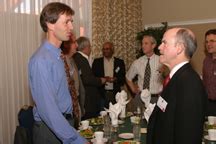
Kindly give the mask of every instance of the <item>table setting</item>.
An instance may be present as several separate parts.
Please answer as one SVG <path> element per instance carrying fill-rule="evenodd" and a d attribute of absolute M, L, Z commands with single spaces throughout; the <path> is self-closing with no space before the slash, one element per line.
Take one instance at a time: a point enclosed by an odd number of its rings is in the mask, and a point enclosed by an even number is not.
<path fill-rule="evenodd" d="M 203 139 L 205 144 L 216 144 L 216 116 L 209 116 L 208 115 L 207 120 L 204 124 L 204 139 Z"/>
<path fill-rule="evenodd" d="M 110 103 L 108 109 L 105 108 L 105 110 L 100 112 L 100 116 L 83 121 L 81 121 L 80 125 L 80 130 L 78 131 L 83 137 L 87 138 L 90 143 L 95 144 L 141 144 L 139 143 L 145 144 L 146 130 L 146 121 L 141 119 L 141 111 L 139 107 L 137 110 L 138 111 L 134 113 L 126 111 L 126 106 L 130 100 L 128 100 L 127 95 L 127 94 L 124 90 L 116 94 L 116 99 L 117 103 L 114 104 Z"/>

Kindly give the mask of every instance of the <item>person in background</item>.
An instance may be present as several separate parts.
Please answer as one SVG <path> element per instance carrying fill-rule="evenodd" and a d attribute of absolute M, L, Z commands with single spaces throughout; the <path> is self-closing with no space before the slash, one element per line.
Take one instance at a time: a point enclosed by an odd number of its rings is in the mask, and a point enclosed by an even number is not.
<path fill-rule="evenodd" d="M 203 127 L 205 116 L 206 105 L 207 99 L 207 95 L 201 79 L 199 75 L 193 69 L 189 62 L 191 58 L 195 52 L 197 48 L 197 44 L 194 33 L 191 30 L 183 28 L 173 28 L 166 31 L 163 37 L 161 45 L 159 46 L 160 54 L 160 62 L 166 65 L 170 70 L 169 77 L 170 75 L 170 80 L 162 92 L 157 102 L 149 119 L 147 129 L 147 144 L 201 144 L 203 135 Z"/>
<path fill-rule="evenodd" d="M 203 81 L 208 94 L 208 106 L 207 113 L 205 113 L 209 116 L 216 116 L 216 29 L 209 29 L 205 34 L 205 46 L 207 53 L 205 58 L 203 62 Z"/>
<path fill-rule="evenodd" d="M 78 47 L 78 51 L 73 57 L 76 64 L 83 83 L 85 90 L 85 105 L 84 103 L 85 110 L 85 114 L 82 118 L 83 120 L 98 116 L 100 111 L 100 101 L 101 97 L 98 88 L 102 86 L 106 82 L 106 78 L 100 77 L 102 78 L 97 78 L 93 73 L 89 63 L 88 58 L 91 52 L 91 47 L 89 39 L 85 37 L 81 37 L 77 39 Z"/>
<path fill-rule="evenodd" d="M 79 124 L 81 120 L 81 117 L 84 116 L 85 111 L 84 107 L 85 97 L 85 90 L 80 76 L 78 72 L 78 69 L 72 56 L 77 52 L 77 49 L 78 45 L 76 41 L 76 37 L 75 34 L 72 34 L 69 40 L 70 41 L 64 41 L 62 44 L 61 48 L 64 55 L 65 55 L 70 68 L 70 75 L 72 79 L 74 82 L 75 87 L 77 96 L 78 96 L 80 113 L 79 115 L 80 117 L 75 119 L 74 122 L 74 127 L 77 128 L 79 127 Z"/>
<path fill-rule="evenodd" d="M 92 70 L 96 77 L 106 77 L 107 79 L 107 81 L 103 87 L 99 89 L 100 91 L 100 93 L 103 97 L 102 111 L 104 107 L 109 108 L 109 103 L 115 104 L 116 102 L 115 97 L 116 93 L 121 91 L 121 87 L 124 85 L 125 81 L 125 65 L 123 60 L 115 57 L 113 56 L 114 52 L 114 48 L 113 43 L 109 42 L 105 42 L 102 49 L 103 57 L 97 58 L 93 61 Z"/>
<path fill-rule="evenodd" d="M 73 117 L 72 113 L 73 109 L 72 104 L 73 104 L 69 89 L 66 73 L 64 66 L 64 62 L 61 56 L 61 50 L 60 48 L 62 41 L 67 41 L 72 34 L 73 24 L 72 26 L 74 11 L 70 7 L 62 3 L 57 2 L 53 2 L 46 5 L 43 9 L 40 16 L 40 23 L 43 30 L 46 34 L 46 40 L 37 50 L 32 56 L 29 62 L 29 81 L 31 92 L 35 105 L 33 111 L 35 123 L 33 129 L 33 140 L 34 144 L 48 144 L 46 143 L 59 144 L 61 143 L 66 144 L 72 144 L 77 143 L 81 144 L 88 143 L 87 140 L 80 136 L 76 129 L 72 127 L 73 121 Z"/>
<path fill-rule="evenodd" d="M 143 39 L 142 40 L 142 50 L 144 54 L 143 56 L 133 62 L 128 71 L 126 74 L 126 81 L 131 91 L 136 95 L 135 98 L 135 102 L 137 106 L 145 107 L 144 106 L 140 99 L 139 94 L 143 89 L 147 89 L 150 91 L 151 95 L 151 102 L 156 102 L 158 97 L 158 96 L 162 90 L 163 84 L 162 86 L 163 81 L 162 72 L 160 71 L 163 67 L 161 63 L 159 63 L 159 56 L 154 53 L 154 49 L 156 48 L 157 43 L 154 37 L 150 35 L 144 35 Z M 137 84 L 133 82 L 134 76 L 138 76 L 138 80 Z"/>

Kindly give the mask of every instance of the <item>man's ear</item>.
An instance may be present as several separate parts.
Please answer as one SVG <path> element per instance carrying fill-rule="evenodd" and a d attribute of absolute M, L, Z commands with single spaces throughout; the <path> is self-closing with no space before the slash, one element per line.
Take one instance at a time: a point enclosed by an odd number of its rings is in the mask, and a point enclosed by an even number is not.
<path fill-rule="evenodd" d="M 185 47 L 183 43 L 177 43 L 176 45 L 177 49 L 177 53 L 178 55 L 182 53 L 183 51 L 184 53 Z"/>
<path fill-rule="evenodd" d="M 155 49 L 157 45 L 156 45 L 154 42 L 152 46 L 153 48 L 154 49 Z"/>
<path fill-rule="evenodd" d="M 47 26 L 48 30 L 49 30 L 53 31 L 54 29 L 54 24 L 48 23 L 47 21 Z"/>

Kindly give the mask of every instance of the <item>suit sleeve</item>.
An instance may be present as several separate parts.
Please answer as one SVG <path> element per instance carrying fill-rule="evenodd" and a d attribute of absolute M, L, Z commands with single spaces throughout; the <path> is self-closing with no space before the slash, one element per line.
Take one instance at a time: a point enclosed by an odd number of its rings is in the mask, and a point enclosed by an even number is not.
<path fill-rule="evenodd" d="M 177 99 L 178 103 L 176 105 L 176 110 L 175 114 L 176 114 L 175 118 L 174 135 L 176 142 L 176 144 L 180 144 L 185 143 L 183 144 L 201 143 L 203 124 L 204 120 L 205 108 L 205 100 L 206 95 L 205 91 L 202 86 L 202 82 L 199 80 L 198 76 L 190 75 L 190 77 L 184 78 L 183 77 L 180 81 L 178 86 L 181 91 L 177 91 Z M 186 84 L 184 80 L 184 79 L 191 79 L 186 81 L 188 82 Z"/>
<path fill-rule="evenodd" d="M 118 62 L 119 64 L 118 65 L 120 69 L 118 73 L 117 74 L 117 83 L 122 86 L 123 84 L 124 86 L 125 80 L 125 64 L 123 60 L 119 60 Z M 115 70 L 114 70 L 115 72 L 117 71 Z"/>
<path fill-rule="evenodd" d="M 73 57 L 75 58 L 74 59 L 77 65 L 82 81 L 84 85 L 93 86 L 101 86 L 102 84 L 101 80 L 100 79 L 100 78 L 95 77 L 89 64 L 87 60 L 86 58 L 85 60 L 85 58 L 78 55 L 77 55 Z"/>

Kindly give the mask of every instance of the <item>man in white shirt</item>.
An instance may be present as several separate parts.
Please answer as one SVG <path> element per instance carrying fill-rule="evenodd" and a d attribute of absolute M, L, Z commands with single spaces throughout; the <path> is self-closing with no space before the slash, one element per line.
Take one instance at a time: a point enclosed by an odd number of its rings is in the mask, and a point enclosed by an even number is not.
<path fill-rule="evenodd" d="M 147 88 L 150 91 L 152 98 L 151 102 L 156 102 L 158 97 L 158 94 L 162 91 L 162 87 L 163 79 L 162 75 L 160 71 L 162 67 L 162 64 L 159 63 L 159 56 L 154 53 L 154 50 L 157 44 L 155 39 L 154 37 L 149 35 L 145 35 L 143 38 L 142 43 L 142 50 L 144 54 L 145 55 L 141 57 L 133 62 L 130 68 L 126 74 L 126 80 L 128 85 L 130 89 L 136 96 L 135 95 L 135 100 L 138 104 L 139 105 L 143 106 L 139 96 L 139 94 L 141 91 L 141 90 L 146 88 L 145 86 L 144 88 L 144 82 L 146 67 L 149 58 L 150 72 L 150 79 L 149 84 Z M 137 74 L 138 80 L 137 84 L 136 84 L 132 81 Z"/>
<path fill-rule="evenodd" d="M 103 57 L 97 58 L 94 61 L 92 67 L 93 73 L 94 73 L 96 77 L 106 77 L 107 81 L 105 85 L 101 88 L 99 89 L 100 91 L 100 93 L 103 98 L 101 103 L 102 107 L 102 110 L 104 107 L 108 108 L 110 102 L 114 104 L 116 103 L 115 97 L 116 93 L 121 91 L 121 87 L 124 85 L 125 81 L 125 65 L 123 60 L 119 58 L 113 56 L 114 52 L 114 46 L 112 42 L 105 42 L 102 49 Z"/>

